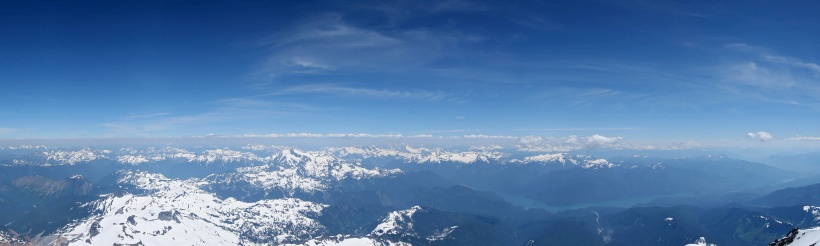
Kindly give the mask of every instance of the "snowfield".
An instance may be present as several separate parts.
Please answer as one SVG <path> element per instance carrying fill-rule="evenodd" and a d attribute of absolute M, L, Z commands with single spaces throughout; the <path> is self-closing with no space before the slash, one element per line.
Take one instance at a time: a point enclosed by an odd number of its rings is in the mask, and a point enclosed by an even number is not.
<path fill-rule="evenodd" d="M 142 172 L 126 172 L 118 182 L 135 186 L 146 191 L 146 195 L 128 194 L 110 194 L 105 199 L 87 204 L 94 211 L 94 215 L 67 227 L 59 234 L 71 245 L 105 245 L 142 243 L 148 245 L 263 245 L 309 239 L 320 234 L 325 228 L 313 219 L 318 216 L 326 205 L 290 198 L 285 199 L 263 200 L 252 203 L 238 201 L 232 198 L 221 199 L 212 194 L 199 189 L 195 181 L 168 179 L 161 175 Z"/>

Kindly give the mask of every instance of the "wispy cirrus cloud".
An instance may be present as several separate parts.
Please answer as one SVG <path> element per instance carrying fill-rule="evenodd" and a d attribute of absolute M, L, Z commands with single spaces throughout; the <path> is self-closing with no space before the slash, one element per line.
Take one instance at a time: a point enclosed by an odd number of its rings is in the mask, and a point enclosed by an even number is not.
<path fill-rule="evenodd" d="M 452 35 L 437 35 L 430 29 L 385 29 L 381 30 L 353 25 L 345 21 L 342 14 L 325 14 L 311 18 L 311 20 L 292 29 L 278 33 L 260 42 L 261 45 L 268 48 L 271 54 L 266 63 L 261 66 L 259 74 L 275 77 L 290 74 L 318 74 L 372 71 L 377 68 L 381 71 L 401 70 L 417 67 L 436 58 L 444 47 L 458 41 L 451 38 Z"/>
<path fill-rule="evenodd" d="M 256 138 L 262 137 L 260 138 L 402 138 L 407 137 L 401 134 L 381 134 L 359 133 L 332 133 L 328 134 L 314 133 L 285 133 L 281 134 L 275 133 L 270 134 L 247 134 L 236 136 L 228 136 L 231 137 Z M 412 136 L 406 136 L 409 137 L 427 137 L 414 135 Z"/>
<path fill-rule="evenodd" d="M 171 113 L 163 112 L 159 113 L 135 114 L 123 117 L 115 121 L 101 123 L 98 125 L 107 129 L 110 134 L 121 135 L 149 136 L 156 134 L 201 128 L 216 124 L 228 124 L 235 125 L 244 121 L 297 114 L 311 109 L 309 106 L 248 98 L 226 98 L 206 103 L 204 112 L 197 113 Z"/>
<path fill-rule="evenodd" d="M 788 138 L 785 140 L 794 141 L 809 142 L 820 141 L 820 137 L 806 136 L 795 136 L 797 137 Z"/>
<path fill-rule="evenodd" d="M 542 103 L 561 103 L 573 108 L 590 107 L 596 107 L 604 105 L 608 107 L 620 107 L 629 104 L 643 104 L 652 100 L 652 95 L 608 88 L 576 88 L 564 87 L 551 89 L 539 93 L 534 97 Z M 653 103 L 654 106 L 660 103 Z"/>
<path fill-rule="evenodd" d="M 440 129 L 438 130 L 425 130 L 421 132 L 438 133 L 452 133 L 471 132 L 478 132 L 482 130 L 476 129 L 443 129 L 445 130 Z"/>
<path fill-rule="evenodd" d="M 359 133 L 330 133 L 326 134 L 320 133 L 285 133 L 281 134 L 277 133 L 272 133 L 270 134 L 247 134 L 235 136 L 223 136 L 223 137 L 262 138 L 425 138 L 448 139 L 497 139 L 501 140 L 506 139 L 517 139 L 520 138 L 515 136 L 495 135 L 474 134 L 457 136 L 447 136 L 427 134 L 406 135 L 397 133 L 385 134 Z"/>
<path fill-rule="evenodd" d="M 444 101 L 454 99 L 452 95 L 440 91 L 418 90 L 375 89 L 369 88 L 348 87 L 335 84 L 312 84 L 289 87 L 285 88 L 270 94 L 273 95 L 303 94 L 319 94 L 345 96 L 379 98 L 402 99 L 410 99 L 432 101 Z"/>
<path fill-rule="evenodd" d="M 640 130 L 640 128 L 624 127 L 602 127 L 600 128 L 529 128 L 515 129 L 513 130 L 520 131 L 625 131 Z"/>
<path fill-rule="evenodd" d="M 154 118 L 149 120 L 141 120 L 125 119 L 117 121 L 102 123 L 98 125 L 107 128 L 109 132 L 116 134 L 139 135 L 149 135 L 165 131 L 190 127 L 193 125 L 199 125 L 220 122 L 236 118 L 232 115 L 223 112 L 215 111 L 198 114 L 184 115 L 169 115 L 165 117 Z"/>
<path fill-rule="evenodd" d="M 769 89 L 790 89 L 798 84 L 792 74 L 775 71 L 771 68 L 758 62 L 751 61 L 751 62 L 740 63 L 727 65 L 725 68 L 727 74 L 723 75 L 726 80 L 744 85 L 764 88 Z"/>
<path fill-rule="evenodd" d="M 816 64 L 817 63 L 806 62 L 802 60 L 796 58 L 769 54 L 763 54 L 762 59 L 768 62 L 782 64 L 797 68 L 801 68 L 809 70 L 813 72 L 817 75 L 820 75 L 820 65 Z"/>
<path fill-rule="evenodd" d="M 261 96 L 239 97 L 231 97 L 225 98 L 208 103 L 208 104 L 217 108 L 238 109 L 256 109 L 260 110 L 271 109 L 284 109 L 306 111 L 321 109 L 308 104 L 300 103 L 275 101 L 260 99 L 264 97 L 264 95 Z"/>
<path fill-rule="evenodd" d="M 740 59 L 736 59 L 719 66 L 716 74 L 719 79 L 723 81 L 726 90 L 735 94 L 743 94 L 750 98 L 767 101 L 799 105 L 817 105 L 820 100 L 820 84 L 816 83 L 820 76 L 820 64 L 793 57 L 782 55 L 771 49 L 751 45 L 743 43 L 734 43 L 723 46 L 727 49 L 742 55 Z"/>
<path fill-rule="evenodd" d="M 252 73 L 263 80 L 272 80 L 283 81 L 286 76 L 310 76 L 335 75 L 352 76 L 362 74 L 380 74 L 384 78 L 388 76 L 398 76 L 402 78 L 422 72 L 427 74 L 442 73 L 446 76 L 452 75 L 448 70 L 455 70 L 470 57 L 477 57 L 481 54 L 492 54 L 494 58 L 498 53 L 480 49 L 469 48 L 473 45 L 487 43 L 491 40 L 497 40 L 492 33 L 471 28 L 466 28 L 456 23 L 445 25 L 431 24 L 428 18 L 434 19 L 457 12 L 478 15 L 484 11 L 497 11 L 481 3 L 469 1 L 454 0 L 423 3 L 386 2 L 374 5 L 350 5 L 348 9 L 308 16 L 290 28 L 283 29 L 253 43 L 267 50 L 268 58 L 256 67 Z M 377 16 L 383 16 L 388 19 L 371 20 L 366 16 L 358 15 L 357 11 L 379 12 Z M 470 62 L 490 60 L 482 58 Z"/>
<path fill-rule="evenodd" d="M 464 135 L 460 137 L 471 139 L 469 138 L 478 139 L 515 139 L 519 138 L 515 136 L 499 135 L 494 135 L 476 134 L 472 134 L 468 135 Z"/>
<path fill-rule="evenodd" d="M 130 114 L 124 118 L 128 119 L 146 119 L 160 117 L 167 116 L 171 114 L 167 112 L 157 112 L 159 113 L 155 113 L 135 114 Z"/>

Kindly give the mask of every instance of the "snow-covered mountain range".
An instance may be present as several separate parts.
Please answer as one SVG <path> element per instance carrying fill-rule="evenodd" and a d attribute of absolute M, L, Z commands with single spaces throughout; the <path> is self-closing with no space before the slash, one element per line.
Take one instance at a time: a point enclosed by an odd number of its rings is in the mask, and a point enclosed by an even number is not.
<path fill-rule="evenodd" d="M 812 246 L 820 244 L 820 227 L 814 227 L 816 228 L 804 229 L 800 229 L 796 228 L 791 231 L 784 237 L 773 242 L 770 246 Z"/>
<path fill-rule="evenodd" d="M 326 205 L 314 203 L 293 198 L 268 200 L 249 203 L 230 198 L 222 199 L 200 189 L 197 180 L 181 180 L 169 179 L 160 174 L 141 172 L 124 172 L 118 183 L 133 186 L 140 190 L 138 194 L 128 193 L 108 194 L 103 199 L 84 205 L 92 207 L 93 215 L 65 228 L 59 235 L 61 241 L 67 242 L 71 245 L 104 245 L 127 244 L 162 245 L 182 244 L 191 245 L 245 245 L 277 243 L 302 239 L 308 239 L 321 233 L 323 227 L 312 218 L 318 216 Z"/>
<path fill-rule="evenodd" d="M 639 235 L 648 234 L 674 245 L 710 245 L 698 237 L 708 238 L 710 243 L 738 242 L 755 243 L 770 242 L 785 235 L 782 228 L 820 226 L 820 204 L 747 210 L 672 208 L 673 214 L 655 214 L 650 207 L 632 207 L 632 200 L 652 204 L 654 198 L 710 190 L 709 199 L 753 185 L 774 184 L 792 174 L 761 164 L 730 159 L 721 155 L 692 158 L 661 158 L 638 154 L 597 156 L 594 152 L 541 152 L 498 146 L 448 147 L 400 146 L 352 146 L 303 149 L 276 145 L 252 144 L 241 146 L 82 147 L 70 148 L 39 146 L 4 147 L 0 152 L 0 235 L 0 242 L 33 243 L 37 245 L 438 245 L 458 244 L 497 245 L 512 241 L 518 244 L 561 244 L 583 238 L 593 245 L 642 243 Z M 711 232 L 720 229 L 744 232 L 725 236 Z M 649 226 L 629 221 L 655 221 Z M 617 206 L 609 211 L 598 207 Z"/>
<path fill-rule="evenodd" d="M 292 196 L 296 192 L 303 192 L 310 193 L 326 189 L 333 184 L 346 179 L 358 179 L 389 176 L 390 175 L 402 172 L 398 169 L 392 169 L 388 170 L 379 168 L 369 169 L 353 163 L 331 156 L 326 152 L 306 152 L 294 149 L 284 149 L 279 153 L 263 159 L 265 164 L 238 168 L 235 172 L 223 174 L 215 174 L 205 178 L 215 184 L 229 185 L 233 183 L 241 183 L 250 187 L 269 191 L 274 190 L 282 191 Z"/>
<path fill-rule="evenodd" d="M 276 162 L 275 158 L 281 158 L 281 151 L 294 149 L 289 147 L 256 144 L 244 146 L 237 149 L 224 148 L 206 149 L 198 151 L 192 151 L 177 147 L 150 148 L 138 149 L 129 147 L 112 150 L 88 148 L 74 150 L 70 149 L 53 149 L 32 153 L 39 158 L 14 158 L 4 161 L 0 159 L 0 165 L 73 165 L 101 160 L 115 160 L 120 163 L 137 166 L 144 164 L 173 160 L 206 164 L 228 164 L 249 165 Z M 456 163 L 467 164 L 480 163 L 517 164 L 542 163 L 559 163 L 563 165 L 577 165 L 590 168 L 611 166 L 616 165 L 601 159 L 589 159 L 592 157 L 581 155 L 573 155 L 562 152 L 543 154 L 524 152 L 524 156 L 514 156 L 495 147 L 477 146 L 464 150 L 416 147 L 407 146 L 386 148 L 373 146 L 363 147 L 331 147 L 309 153 L 349 160 L 359 160 L 377 158 L 390 158 L 400 160 L 406 163 L 427 164 Z"/>
<path fill-rule="evenodd" d="M 101 199 L 82 205 L 91 211 L 91 216 L 78 220 L 59 231 L 49 244 L 86 245 L 168 245 L 175 244 L 198 245 L 262 245 L 292 243 L 327 245 L 331 243 L 364 243 L 400 245 L 400 243 L 361 237 L 337 237 L 332 240 L 325 237 L 325 228 L 315 220 L 327 205 L 294 198 L 266 199 L 253 202 L 243 202 L 230 197 L 222 198 L 201 188 L 216 184 L 227 185 L 237 183 L 264 190 L 282 190 L 291 195 L 296 191 L 311 192 L 327 189 L 337 182 L 347 179 L 362 179 L 388 176 L 402 172 L 397 169 L 368 169 L 329 155 L 325 152 L 308 152 L 289 148 L 267 157 L 261 158 L 252 153 L 221 149 L 204 151 L 198 155 L 177 148 L 168 148 L 160 151 L 152 150 L 146 151 L 154 154 L 150 158 L 143 155 L 124 155 L 114 158 L 123 164 L 136 165 L 176 158 L 191 162 L 197 161 L 206 163 L 259 162 L 264 164 L 237 167 L 234 172 L 210 175 L 202 179 L 194 178 L 184 180 L 168 178 L 161 174 L 142 171 L 119 171 L 117 184 L 133 189 L 103 195 Z M 59 157 L 73 156 L 64 152 L 53 152 Z M 85 149 L 79 152 L 89 156 L 95 152 Z M 74 165 L 80 161 L 70 161 L 63 164 Z M 101 155 L 87 160 L 109 157 Z"/>

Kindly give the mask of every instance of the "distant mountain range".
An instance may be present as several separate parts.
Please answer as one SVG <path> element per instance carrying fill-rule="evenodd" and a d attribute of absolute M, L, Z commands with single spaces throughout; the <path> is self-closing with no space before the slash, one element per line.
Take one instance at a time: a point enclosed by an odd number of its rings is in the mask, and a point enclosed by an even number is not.
<path fill-rule="evenodd" d="M 765 245 L 783 237 L 795 227 L 806 228 L 820 227 L 820 202 L 816 198 L 820 184 L 778 189 L 812 177 L 763 164 L 716 156 L 676 158 L 635 155 L 601 158 L 589 153 L 532 153 L 498 147 L 448 148 L 353 146 L 305 150 L 284 146 L 251 144 L 237 147 L 165 146 L 102 148 L 55 148 L 44 146 L 23 146 L 0 149 L 0 242 L 45 245 L 303 245 L 623 245 Z"/>

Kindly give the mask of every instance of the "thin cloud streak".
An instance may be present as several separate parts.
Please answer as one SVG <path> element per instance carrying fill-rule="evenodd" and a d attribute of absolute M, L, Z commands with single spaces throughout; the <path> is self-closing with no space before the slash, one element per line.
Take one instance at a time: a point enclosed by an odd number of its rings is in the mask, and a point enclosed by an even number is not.
<path fill-rule="evenodd" d="M 201 126 L 206 126 L 217 123 L 229 123 L 234 124 L 239 121 L 250 120 L 255 120 L 278 116 L 293 115 L 313 109 L 299 104 L 292 104 L 244 98 L 226 98 L 205 104 L 212 107 L 203 113 L 178 115 L 162 113 L 142 115 L 144 117 L 135 117 L 131 116 L 125 117 L 117 121 L 101 123 L 97 125 L 107 128 L 109 132 L 117 134 L 142 135 L 149 135 L 174 130 L 186 129 Z"/>
<path fill-rule="evenodd" d="M 324 74 L 342 70 L 346 73 L 357 71 L 388 71 L 398 69 L 414 68 L 434 59 L 438 50 L 442 49 L 447 41 L 427 30 L 414 30 L 378 31 L 355 26 L 345 22 L 342 14 L 327 14 L 313 17 L 309 22 L 298 26 L 291 30 L 279 33 L 259 43 L 270 49 L 271 54 L 266 63 L 262 65 L 261 72 L 256 73 L 274 78 L 285 75 L 294 74 Z"/>
<path fill-rule="evenodd" d="M 535 128 L 515 129 L 513 130 L 520 131 L 628 131 L 639 130 L 642 128 L 637 128 L 627 127 L 625 128 Z"/>
<path fill-rule="evenodd" d="M 814 82 L 820 77 L 820 65 L 797 58 L 779 55 L 772 49 L 750 45 L 745 43 L 732 43 L 724 46 L 725 48 L 750 57 L 746 57 L 738 61 L 729 62 L 718 67 L 716 75 L 722 82 L 723 89 L 738 95 L 748 95 L 751 99 L 802 106 L 817 107 L 817 103 L 820 99 L 820 85 Z"/>
<path fill-rule="evenodd" d="M 820 137 L 804 136 L 795 136 L 797 137 L 788 138 L 784 140 L 795 141 L 804 141 L 809 142 L 816 141 L 820 141 Z"/>
<path fill-rule="evenodd" d="M 815 63 L 805 62 L 799 59 L 791 57 L 780 56 L 765 54 L 762 56 L 764 60 L 769 62 L 783 64 L 791 66 L 797 68 L 803 68 L 808 69 L 812 71 L 817 74 L 820 74 L 820 65 Z"/>
<path fill-rule="evenodd" d="M 348 96 L 380 98 L 389 98 L 393 99 L 397 98 L 406 99 L 414 99 L 430 101 L 446 101 L 451 97 L 448 94 L 438 91 L 414 90 L 416 91 L 399 90 L 377 89 L 363 88 L 347 87 L 330 84 L 315 84 L 311 85 L 308 85 L 289 87 L 268 95 L 306 94 L 331 94 L 335 95 Z"/>

